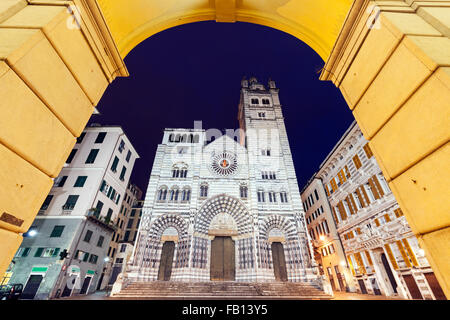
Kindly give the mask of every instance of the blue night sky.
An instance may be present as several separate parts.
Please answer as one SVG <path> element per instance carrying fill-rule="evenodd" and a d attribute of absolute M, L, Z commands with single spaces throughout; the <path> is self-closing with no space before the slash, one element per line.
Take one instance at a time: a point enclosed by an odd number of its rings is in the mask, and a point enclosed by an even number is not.
<path fill-rule="evenodd" d="M 332 83 L 317 80 L 324 62 L 311 48 L 293 36 L 271 28 L 245 23 L 233 23 L 199 22 L 166 30 L 151 37 L 132 50 L 124 60 L 131 76 L 127 78 L 117 78 L 108 88 L 98 106 L 101 115 L 93 116 L 90 121 L 104 125 L 121 125 L 141 157 L 137 161 L 130 181 L 136 184 L 145 192 L 152 167 L 157 144 L 161 142 L 164 128 L 192 128 L 195 120 L 203 120 L 203 129 L 214 128 L 238 128 L 237 114 L 240 95 L 241 78 L 255 76 L 265 85 L 270 77 L 280 89 L 280 98 L 300 189 L 302 188 L 353 121 L 353 117 L 340 92 Z"/>

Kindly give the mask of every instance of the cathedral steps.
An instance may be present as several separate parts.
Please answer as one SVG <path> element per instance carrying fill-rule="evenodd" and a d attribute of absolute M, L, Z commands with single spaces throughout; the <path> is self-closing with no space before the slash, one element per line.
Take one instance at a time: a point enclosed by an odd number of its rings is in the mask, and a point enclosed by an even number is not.
<path fill-rule="evenodd" d="M 331 299 L 332 297 L 311 284 L 307 283 L 278 282 L 262 283 L 230 282 L 184 282 L 162 281 L 155 281 L 151 282 L 133 282 L 111 297 L 117 299 L 298 299 Z"/>

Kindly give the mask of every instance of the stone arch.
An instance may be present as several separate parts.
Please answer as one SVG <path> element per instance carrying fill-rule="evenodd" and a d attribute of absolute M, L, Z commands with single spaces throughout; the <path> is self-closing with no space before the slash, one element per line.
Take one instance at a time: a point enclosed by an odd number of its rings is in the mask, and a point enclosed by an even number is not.
<path fill-rule="evenodd" d="M 265 218 L 261 221 L 259 229 L 259 233 L 260 239 L 268 240 L 270 231 L 273 229 L 277 229 L 284 233 L 286 240 L 297 240 L 298 238 L 297 233 L 294 222 L 290 220 L 285 217 L 278 215 L 272 215 Z"/>
<path fill-rule="evenodd" d="M 196 218 L 194 224 L 194 230 L 201 234 L 207 235 L 212 220 L 218 213 L 226 213 L 232 216 L 236 223 L 239 235 L 250 233 L 253 231 L 252 224 L 253 226 L 252 219 L 245 205 L 237 198 L 224 194 L 220 194 L 209 199 L 202 205 Z"/>
<path fill-rule="evenodd" d="M 277 29 L 290 34 L 307 44 L 325 60 L 328 58 L 339 32 L 339 27 L 344 21 L 345 17 L 351 6 L 353 0 L 318 0 L 314 1 L 294 0 L 249 1 L 235 1 L 223 0 L 209 1 L 185 0 L 181 6 L 176 0 L 154 0 L 150 1 L 128 0 L 125 9 L 121 1 L 97 0 L 105 16 L 106 22 L 118 47 L 122 59 L 138 44 L 153 35 L 166 29 L 188 23 L 204 21 L 233 22 L 237 21 L 258 24 Z M 316 19 L 323 16 L 323 19 Z"/>
<path fill-rule="evenodd" d="M 179 240 L 184 240 L 187 236 L 188 225 L 184 218 L 179 215 L 173 214 L 166 214 L 161 216 L 153 222 L 150 227 L 149 236 L 153 241 L 159 241 L 162 235 L 167 228 L 172 227 L 176 229 L 178 233 Z"/>

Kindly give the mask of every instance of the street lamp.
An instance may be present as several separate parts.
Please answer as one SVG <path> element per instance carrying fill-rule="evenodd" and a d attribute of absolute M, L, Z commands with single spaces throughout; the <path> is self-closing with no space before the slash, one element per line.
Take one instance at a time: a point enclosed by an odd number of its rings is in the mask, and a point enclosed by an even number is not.
<path fill-rule="evenodd" d="M 31 230 L 28 232 L 28 236 L 33 237 L 37 234 L 37 231 L 35 230 Z"/>

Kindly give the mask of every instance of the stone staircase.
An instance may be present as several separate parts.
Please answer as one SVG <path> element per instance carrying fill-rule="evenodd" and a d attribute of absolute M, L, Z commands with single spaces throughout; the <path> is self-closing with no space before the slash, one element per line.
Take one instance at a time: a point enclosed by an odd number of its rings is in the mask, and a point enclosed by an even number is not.
<path fill-rule="evenodd" d="M 197 299 L 209 300 L 218 299 L 231 299 L 236 300 L 247 299 L 251 300 L 260 299 L 300 300 L 319 299 L 331 299 L 332 297 L 312 284 L 306 283 L 281 282 L 259 283 L 235 282 L 184 282 L 162 281 L 153 281 L 149 282 L 131 282 L 118 293 L 111 296 L 112 299 L 154 299 L 181 300 L 186 299 L 190 300 Z"/>

